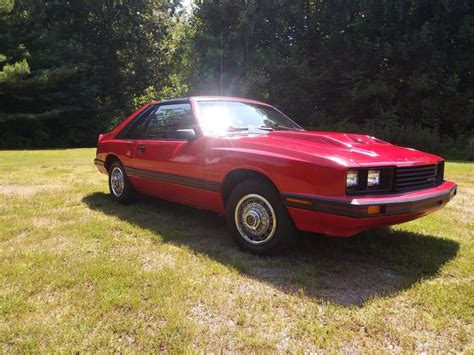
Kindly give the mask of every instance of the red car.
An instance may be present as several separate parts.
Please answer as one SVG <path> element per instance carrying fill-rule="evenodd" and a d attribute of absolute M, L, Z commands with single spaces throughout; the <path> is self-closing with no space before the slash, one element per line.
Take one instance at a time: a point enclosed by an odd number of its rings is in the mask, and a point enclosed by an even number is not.
<path fill-rule="evenodd" d="M 280 111 L 270 105 L 253 100 L 229 97 L 193 97 L 154 102 L 139 109 L 111 132 L 99 136 L 95 163 L 100 171 L 109 175 L 109 186 L 112 198 L 119 202 L 129 202 L 137 192 L 220 213 L 225 214 L 231 235 L 239 245 L 257 254 L 271 253 L 281 249 L 293 238 L 296 230 L 321 233 L 333 236 L 347 237 L 370 228 L 387 226 L 415 219 L 441 208 L 456 194 L 456 184 L 443 179 L 444 163 L 442 158 L 413 149 L 396 146 L 373 137 L 357 134 L 306 131 Z"/>

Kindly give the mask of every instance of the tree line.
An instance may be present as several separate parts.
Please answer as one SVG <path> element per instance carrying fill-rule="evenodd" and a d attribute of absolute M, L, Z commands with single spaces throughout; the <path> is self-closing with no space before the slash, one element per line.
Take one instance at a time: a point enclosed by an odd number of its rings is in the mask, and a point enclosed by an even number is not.
<path fill-rule="evenodd" d="M 474 156 L 474 2 L 466 0 L 195 0 L 192 11 L 183 8 L 179 0 L 0 0 L 0 76 L 0 148 L 28 148 L 94 146 L 98 133 L 109 129 L 140 105 L 153 99 L 192 95 L 231 95 L 260 99 L 277 106 L 305 127 L 320 130 L 342 130 L 367 133 L 402 144 L 462 159 Z"/>

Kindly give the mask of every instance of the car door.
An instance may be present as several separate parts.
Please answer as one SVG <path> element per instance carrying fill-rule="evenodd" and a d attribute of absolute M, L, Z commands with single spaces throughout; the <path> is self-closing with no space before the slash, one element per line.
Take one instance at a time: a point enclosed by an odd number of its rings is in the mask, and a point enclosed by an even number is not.
<path fill-rule="evenodd" d="M 159 104 L 141 123 L 146 126 L 145 133 L 136 138 L 133 159 L 133 170 L 128 173 L 142 192 L 175 201 L 200 205 L 200 194 L 203 178 L 203 161 L 204 145 L 202 137 L 196 136 L 196 139 L 190 140 L 180 138 L 180 130 L 193 130 L 197 133 L 196 122 L 189 102 Z"/>

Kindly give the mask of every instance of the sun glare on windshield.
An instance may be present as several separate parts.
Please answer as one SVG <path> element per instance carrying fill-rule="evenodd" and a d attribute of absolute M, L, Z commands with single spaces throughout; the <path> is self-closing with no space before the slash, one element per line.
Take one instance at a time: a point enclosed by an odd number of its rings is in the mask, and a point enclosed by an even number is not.
<path fill-rule="evenodd" d="M 274 130 L 301 130 L 302 128 L 282 113 L 272 107 L 244 102 L 232 101 L 201 101 L 197 103 L 202 127 L 205 134 L 218 135 L 241 132 L 258 133 L 263 134 L 266 132 Z"/>
<path fill-rule="evenodd" d="M 203 104 L 199 103 L 200 114 L 204 129 L 207 134 L 211 134 L 222 135 L 228 132 L 228 127 L 232 126 L 232 119 L 229 111 L 226 106 L 221 103 L 207 103 Z"/>

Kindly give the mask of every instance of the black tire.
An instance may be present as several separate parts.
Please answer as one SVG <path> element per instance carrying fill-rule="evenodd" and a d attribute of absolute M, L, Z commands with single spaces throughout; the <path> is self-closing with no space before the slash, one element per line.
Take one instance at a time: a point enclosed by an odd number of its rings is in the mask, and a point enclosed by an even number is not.
<path fill-rule="evenodd" d="M 296 230 L 292 221 L 278 191 L 270 184 L 262 179 L 249 179 L 236 186 L 229 196 L 226 206 L 227 225 L 230 233 L 235 242 L 241 247 L 257 255 L 274 255 L 279 253 L 288 247 L 290 243 L 295 240 Z M 273 215 L 275 218 L 275 223 L 267 222 Z"/>
<path fill-rule="evenodd" d="M 113 200 L 123 204 L 126 204 L 131 202 L 135 199 L 136 195 L 135 191 L 129 180 L 124 168 L 122 164 L 118 161 L 113 161 L 108 169 L 109 173 L 109 179 L 108 177 L 110 195 Z M 117 184 L 117 179 L 114 183 L 117 185 L 113 186 L 114 174 L 121 175 L 123 180 L 123 185 L 120 189 Z M 119 181 L 118 184 L 122 184 Z"/>

